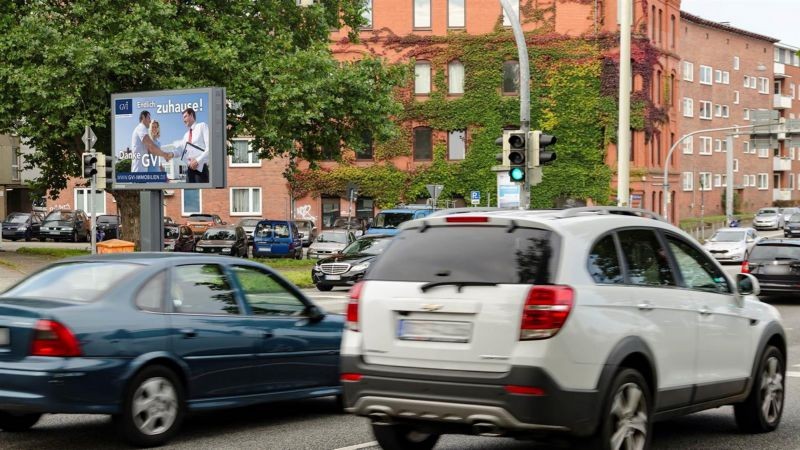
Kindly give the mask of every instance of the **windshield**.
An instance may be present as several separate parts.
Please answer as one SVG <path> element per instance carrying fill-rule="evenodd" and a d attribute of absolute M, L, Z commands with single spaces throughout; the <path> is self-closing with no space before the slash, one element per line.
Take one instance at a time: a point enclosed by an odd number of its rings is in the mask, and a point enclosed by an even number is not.
<path fill-rule="evenodd" d="M 758 211 L 757 215 L 773 215 L 778 213 L 776 209 L 762 209 Z"/>
<path fill-rule="evenodd" d="M 383 212 L 376 215 L 373 227 L 371 228 L 395 228 L 405 221 L 413 220 L 414 213 L 393 213 Z"/>
<path fill-rule="evenodd" d="M 749 258 L 752 261 L 775 260 L 779 259 L 786 260 L 800 260 L 800 246 L 792 245 L 758 245 L 753 248 Z"/>
<path fill-rule="evenodd" d="M 59 264 L 46 269 L 29 277 L 16 286 L 3 293 L 0 297 L 33 298 L 49 298 L 62 299 L 80 302 L 91 302 L 98 299 L 102 294 L 111 288 L 117 286 L 128 276 L 141 269 L 141 265 L 125 263 L 104 261 L 105 262 L 82 262 Z"/>
<path fill-rule="evenodd" d="M 167 239 L 176 239 L 179 235 L 179 229 L 177 228 L 165 228 L 164 231 L 164 238 Z"/>
<path fill-rule="evenodd" d="M 253 234 L 257 237 L 264 237 L 289 238 L 289 227 L 284 223 L 259 223 L 256 227 Z"/>
<path fill-rule="evenodd" d="M 22 224 L 26 223 L 30 215 L 29 214 L 19 213 L 13 213 L 6 217 L 5 222 L 8 223 L 17 223 Z"/>
<path fill-rule="evenodd" d="M 791 223 L 795 223 L 800 222 L 800 214 L 796 214 L 798 213 L 794 214 L 789 218 L 789 222 Z"/>
<path fill-rule="evenodd" d="M 341 243 L 345 244 L 348 242 L 347 235 L 343 233 L 323 232 L 316 238 L 316 242 L 325 243 Z"/>
<path fill-rule="evenodd" d="M 234 240 L 236 239 L 234 230 L 224 229 L 212 229 L 205 232 L 202 238 L 204 240 Z"/>
<path fill-rule="evenodd" d="M 794 214 L 798 212 L 797 208 L 784 208 L 782 212 L 785 215 L 789 215 Z"/>
<path fill-rule="evenodd" d="M 73 219 L 74 213 L 70 211 L 55 211 L 50 213 L 45 220 L 45 222 L 67 221 L 71 221 Z"/>
<path fill-rule="evenodd" d="M 345 248 L 342 252 L 345 255 L 379 255 L 385 250 L 391 241 L 391 239 L 362 239 L 354 242 Z"/>
<path fill-rule="evenodd" d="M 116 216 L 99 216 L 97 219 L 97 223 L 113 224 L 117 224 L 118 220 Z"/>
<path fill-rule="evenodd" d="M 746 232 L 740 231 L 718 231 L 713 237 L 712 235 L 711 241 L 718 242 L 739 242 L 745 239 Z"/>
<path fill-rule="evenodd" d="M 213 218 L 212 216 L 204 215 L 199 215 L 197 216 L 190 216 L 188 220 L 190 221 L 197 222 L 213 222 Z"/>

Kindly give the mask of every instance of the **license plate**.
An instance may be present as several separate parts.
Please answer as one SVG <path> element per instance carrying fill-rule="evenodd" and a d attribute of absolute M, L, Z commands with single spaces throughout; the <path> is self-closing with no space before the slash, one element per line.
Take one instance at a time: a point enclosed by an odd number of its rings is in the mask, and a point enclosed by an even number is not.
<path fill-rule="evenodd" d="M 341 280 L 341 276 L 339 275 L 327 275 L 325 276 L 326 280 L 330 280 L 332 281 L 337 280 Z"/>
<path fill-rule="evenodd" d="M 399 321 L 398 334 L 399 339 L 406 340 L 424 341 L 447 342 L 464 343 L 469 341 L 471 334 L 472 324 L 468 322 L 411 320 L 404 319 Z"/>
<path fill-rule="evenodd" d="M 0 328 L 0 346 L 6 346 L 10 345 L 10 332 L 8 328 Z"/>

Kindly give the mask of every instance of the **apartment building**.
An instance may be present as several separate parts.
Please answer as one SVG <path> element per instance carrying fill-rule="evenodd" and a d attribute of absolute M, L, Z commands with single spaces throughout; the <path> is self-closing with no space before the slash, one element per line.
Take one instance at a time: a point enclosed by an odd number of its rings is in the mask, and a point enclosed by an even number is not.
<path fill-rule="evenodd" d="M 774 74 L 773 107 L 778 113 L 778 117 L 791 126 L 800 128 L 800 85 L 800 56 L 798 56 L 798 48 L 781 43 L 776 43 L 774 49 Z M 779 134 L 777 141 L 773 144 L 773 170 L 773 197 L 774 201 L 800 203 L 800 136 L 793 139 L 791 135 Z"/>
<path fill-rule="evenodd" d="M 28 183 L 39 177 L 39 169 L 25 169 L 24 155 L 31 152 L 30 148 L 23 143 L 18 136 L 6 135 L 0 135 L 0 218 L 4 217 L 9 213 L 19 211 L 32 211 L 34 204 Z"/>
<path fill-rule="evenodd" d="M 727 183 L 733 182 L 735 209 L 750 211 L 772 204 L 774 183 L 773 174 L 774 154 L 768 145 L 752 144 L 749 133 L 733 134 L 733 148 L 727 148 L 728 131 L 702 132 L 704 130 L 749 124 L 755 111 L 770 111 L 773 106 L 773 60 L 775 39 L 681 12 L 680 38 L 681 42 L 680 103 L 679 127 L 682 135 L 699 132 L 685 139 L 676 152 L 680 154 L 680 168 L 681 176 L 678 206 L 680 217 L 694 217 L 724 214 L 725 207 L 724 194 Z M 733 180 L 726 180 L 726 154 L 733 151 Z"/>

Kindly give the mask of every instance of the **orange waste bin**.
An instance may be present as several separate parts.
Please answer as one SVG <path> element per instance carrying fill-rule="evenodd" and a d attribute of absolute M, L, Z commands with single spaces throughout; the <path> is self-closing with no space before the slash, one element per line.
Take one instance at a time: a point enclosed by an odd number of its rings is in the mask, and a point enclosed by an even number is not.
<path fill-rule="evenodd" d="M 97 253 L 100 254 L 113 253 L 134 252 L 134 243 L 132 242 L 116 239 L 110 239 L 112 240 L 103 241 L 96 244 Z"/>

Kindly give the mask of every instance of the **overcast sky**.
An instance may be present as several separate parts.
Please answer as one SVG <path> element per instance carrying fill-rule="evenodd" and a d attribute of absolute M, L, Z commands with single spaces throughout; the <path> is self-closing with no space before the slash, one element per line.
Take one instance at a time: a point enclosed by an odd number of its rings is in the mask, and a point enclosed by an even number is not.
<path fill-rule="evenodd" d="M 800 0 L 681 0 L 681 10 L 715 22 L 730 22 L 730 25 L 739 28 L 778 39 L 785 44 L 800 47 Z"/>

